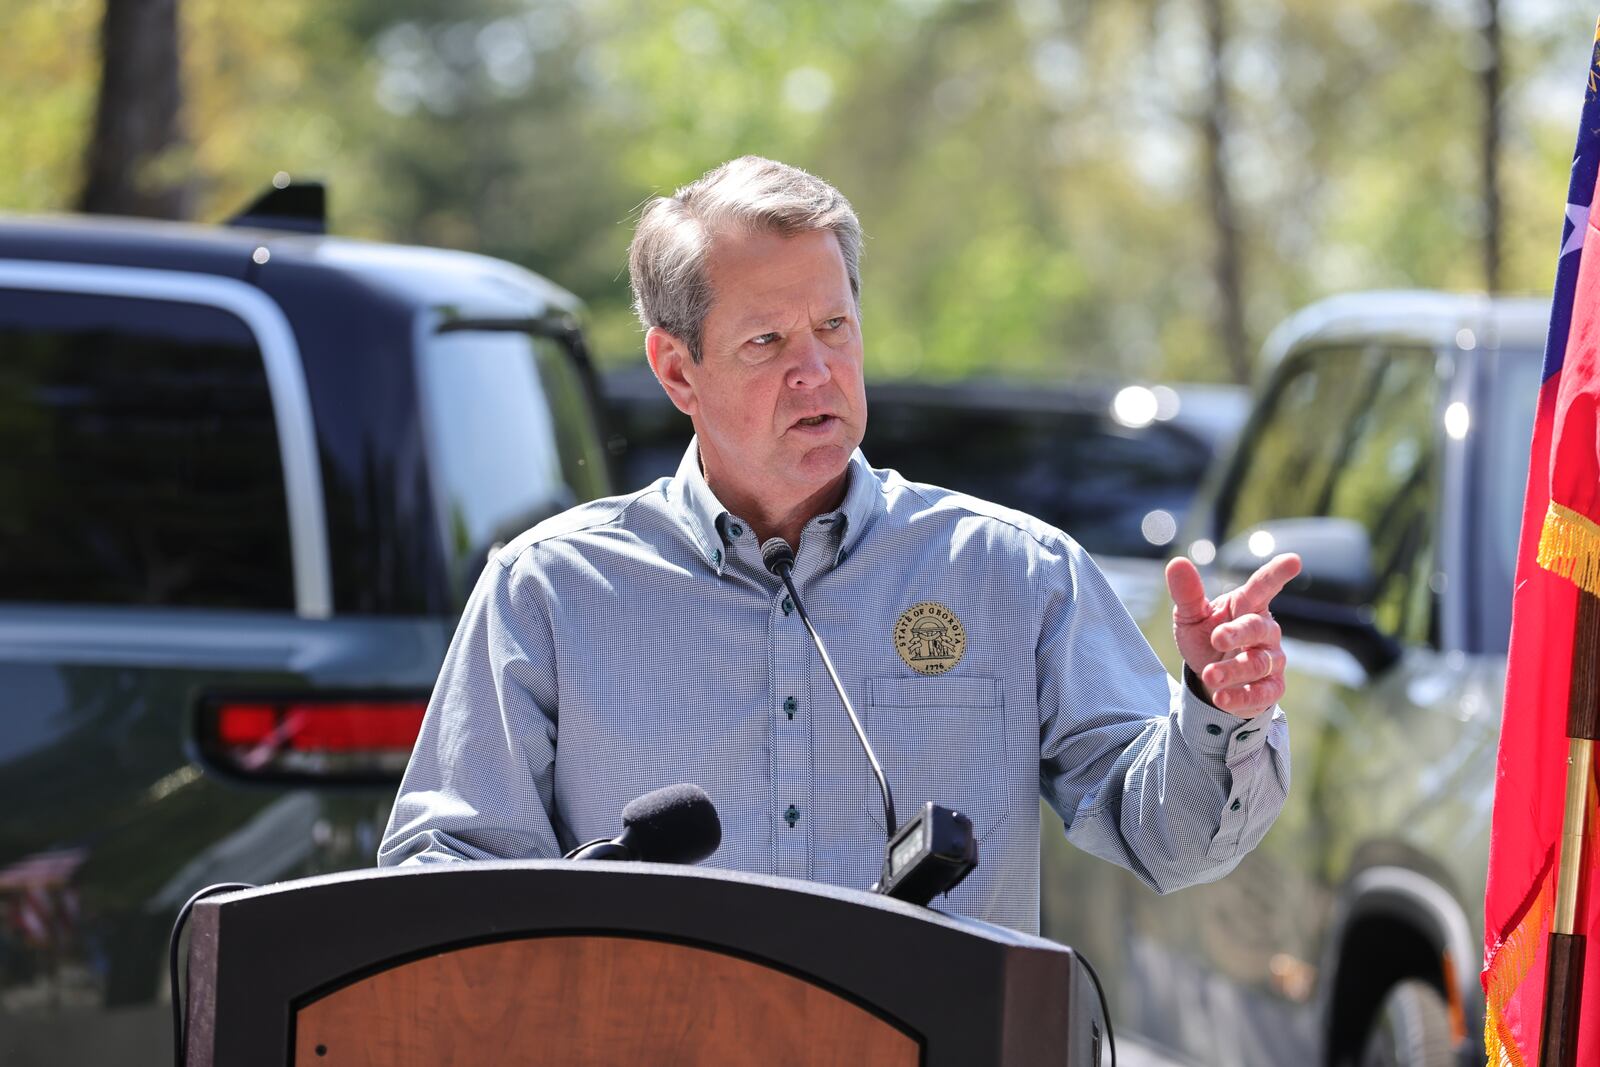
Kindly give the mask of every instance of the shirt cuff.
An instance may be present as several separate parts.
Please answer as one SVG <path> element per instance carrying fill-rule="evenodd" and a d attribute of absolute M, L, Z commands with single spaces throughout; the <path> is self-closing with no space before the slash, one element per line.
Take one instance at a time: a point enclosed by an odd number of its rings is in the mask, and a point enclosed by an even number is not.
<path fill-rule="evenodd" d="M 1191 678 L 1192 672 L 1184 666 L 1183 700 L 1178 711 L 1178 726 L 1180 735 L 1192 750 L 1223 758 L 1226 763 L 1232 764 L 1249 756 L 1266 744 L 1268 729 L 1280 715 L 1276 705 L 1249 719 L 1240 718 L 1216 708 L 1201 697 Z"/>

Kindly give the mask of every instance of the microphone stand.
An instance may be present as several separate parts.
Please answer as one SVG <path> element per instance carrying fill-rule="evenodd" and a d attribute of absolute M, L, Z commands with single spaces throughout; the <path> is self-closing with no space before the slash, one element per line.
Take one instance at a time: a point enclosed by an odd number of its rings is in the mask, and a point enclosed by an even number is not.
<path fill-rule="evenodd" d="M 885 815 L 886 837 L 892 841 L 898 828 L 892 794 L 889 784 L 842 683 L 820 638 L 811 622 L 792 581 L 793 551 L 781 538 L 772 538 L 761 546 L 763 560 L 769 570 L 781 579 L 803 623 L 809 632 L 835 688 L 843 704 L 856 735 L 868 759 L 880 789 Z"/>
<path fill-rule="evenodd" d="M 924 906 L 937 894 L 949 892 L 977 866 L 979 848 L 968 816 L 933 802 L 925 803 L 920 812 L 903 827 L 897 826 L 892 790 L 827 651 L 807 613 L 792 580 L 794 550 L 780 537 L 772 537 L 760 546 L 764 566 L 781 579 L 822 660 L 876 778 L 883 800 L 887 841 L 881 879 L 871 889 L 877 893 Z"/>

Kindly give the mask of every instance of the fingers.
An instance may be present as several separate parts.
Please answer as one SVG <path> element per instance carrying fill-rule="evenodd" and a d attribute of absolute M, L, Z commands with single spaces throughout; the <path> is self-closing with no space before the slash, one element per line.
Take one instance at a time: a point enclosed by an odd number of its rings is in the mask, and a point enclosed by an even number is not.
<path fill-rule="evenodd" d="M 1267 611 L 1272 600 L 1301 570 L 1300 556 L 1291 553 L 1278 555 L 1258 569 L 1234 594 L 1234 610 L 1237 615 L 1260 613 Z"/>
<path fill-rule="evenodd" d="M 1255 646 L 1268 646 L 1276 650 L 1281 643 L 1281 626 L 1268 614 L 1249 614 L 1232 620 L 1216 627 L 1211 634 L 1211 645 L 1216 651 L 1226 653 Z"/>
<path fill-rule="evenodd" d="M 1276 674 L 1259 681 L 1219 690 L 1212 694 L 1212 703 L 1219 709 L 1242 718 L 1250 718 L 1260 714 L 1272 707 L 1281 699 L 1285 689 L 1284 679 L 1281 674 Z"/>
<path fill-rule="evenodd" d="M 1216 627 L 1211 634 L 1211 646 L 1223 656 L 1201 669 L 1200 680 L 1211 692 L 1214 706 L 1239 717 L 1252 717 L 1272 707 L 1282 696 L 1285 688 L 1283 676 L 1286 659 L 1281 647 L 1281 628 L 1269 613 L 1245 615 Z"/>
<path fill-rule="evenodd" d="M 1281 673 L 1285 665 L 1285 657 L 1280 649 L 1272 647 L 1256 647 L 1244 650 L 1232 656 L 1207 665 L 1199 674 L 1200 679 L 1207 688 L 1214 692 L 1236 686 L 1259 682 L 1275 674 Z"/>
<path fill-rule="evenodd" d="M 1167 563 L 1165 571 L 1166 582 L 1174 605 L 1174 622 L 1180 625 L 1188 625 L 1206 620 L 1212 615 L 1212 606 L 1205 593 L 1203 581 L 1194 563 L 1186 557 L 1178 556 Z"/>

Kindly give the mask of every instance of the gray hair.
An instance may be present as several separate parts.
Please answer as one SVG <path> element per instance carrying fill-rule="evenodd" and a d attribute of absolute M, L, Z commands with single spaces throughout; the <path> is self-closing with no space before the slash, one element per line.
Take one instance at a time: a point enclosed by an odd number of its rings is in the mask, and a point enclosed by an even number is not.
<path fill-rule="evenodd" d="M 860 223 L 846 198 L 828 183 L 798 168 L 757 156 L 744 156 L 721 165 L 667 197 L 655 197 L 643 209 L 629 249 L 629 269 L 635 310 L 646 329 L 658 326 L 685 343 L 695 363 L 702 361 L 703 325 L 713 303 L 707 260 L 712 239 L 720 232 L 765 232 L 787 237 L 824 229 L 833 231 L 843 257 L 853 297 L 859 306 L 860 288 L 859 267 L 862 239 Z"/>

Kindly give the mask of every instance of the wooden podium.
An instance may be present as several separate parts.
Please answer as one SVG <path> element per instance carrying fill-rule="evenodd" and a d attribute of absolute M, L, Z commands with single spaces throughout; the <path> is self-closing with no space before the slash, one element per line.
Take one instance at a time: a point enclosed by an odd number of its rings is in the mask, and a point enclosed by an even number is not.
<path fill-rule="evenodd" d="M 433 1067 L 437 1065 L 858 1065 L 949 1067 L 1050 1064 L 1099 1067 L 1105 1024 L 1093 986 L 1074 950 L 1037 938 L 849 889 L 738 872 L 654 864 L 517 860 L 366 871 L 307 879 L 209 897 L 196 904 L 190 925 L 187 1062 L 192 1067 Z"/>

